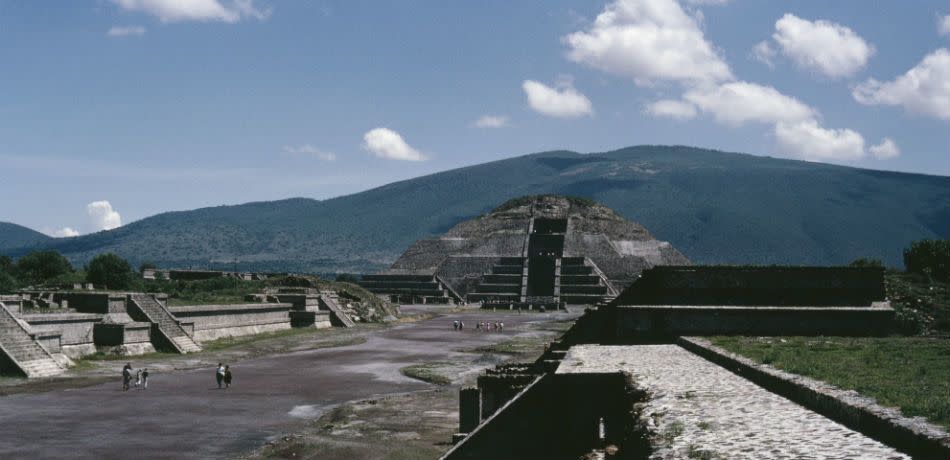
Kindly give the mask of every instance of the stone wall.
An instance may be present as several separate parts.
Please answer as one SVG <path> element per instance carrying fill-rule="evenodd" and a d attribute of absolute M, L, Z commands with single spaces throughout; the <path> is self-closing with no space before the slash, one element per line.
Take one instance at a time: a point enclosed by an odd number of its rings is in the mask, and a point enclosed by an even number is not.
<path fill-rule="evenodd" d="M 35 332 L 46 334 L 54 333 L 59 334 L 58 342 L 62 353 L 72 358 L 76 358 L 97 352 L 94 343 L 94 327 L 102 321 L 102 315 L 96 314 L 72 313 L 56 313 L 52 314 L 34 314 L 22 315 L 21 319 L 25 320 Z"/>
<path fill-rule="evenodd" d="M 250 304 L 220 305 L 208 305 L 169 307 L 169 311 L 180 321 L 194 323 L 194 339 L 201 341 L 283 330 L 291 328 L 290 312 L 295 306 L 290 303 L 254 303 Z M 302 296 L 301 300 L 305 300 L 307 296 Z"/>
<path fill-rule="evenodd" d="M 664 305 L 642 306 L 620 306 L 615 309 L 615 341 L 619 343 L 635 342 L 684 335 L 747 335 L 751 336 L 806 335 L 881 336 L 892 333 L 894 311 L 885 302 L 868 307 L 752 307 L 730 306 L 672 306 Z"/>
<path fill-rule="evenodd" d="M 126 314 L 126 294 L 122 293 L 69 292 L 57 292 L 54 297 L 54 300 L 60 303 L 66 300 L 68 307 L 82 313 L 95 313 L 99 314 L 118 313 Z"/>
<path fill-rule="evenodd" d="M 640 279 L 618 297 L 616 303 L 620 305 L 748 305 L 843 306 L 869 306 L 872 302 L 885 300 L 883 269 L 859 267 L 741 267 L 719 266 L 661 266 L 644 271 Z"/>

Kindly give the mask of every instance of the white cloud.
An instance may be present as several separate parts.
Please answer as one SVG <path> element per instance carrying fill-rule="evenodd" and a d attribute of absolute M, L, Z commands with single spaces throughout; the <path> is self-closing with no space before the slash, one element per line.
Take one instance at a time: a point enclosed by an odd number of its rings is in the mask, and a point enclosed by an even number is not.
<path fill-rule="evenodd" d="M 364 134 L 364 148 L 380 158 L 409 161 L 422 161 L 426 159 L 424 155 L 406 143 L 398 133 L 388 128 L 375 128 Z"/>
<path fill-rule="evenodd" d="M 928 55 L 919 63 L 904 74 L 889 82 L 880 82 L 872 78 L 852 89 L 852 95 L 859 102 L 866 105 L 898 105 L 910 112 L 923 114 L 950 121 L 950 51 L 942 47 Z"/>
<path fill-rule="evenodd" d="M 684 98 L 704 111 L 710 113 L 718 121 L 725 124 L 736 126 L 749 122 L 760 122 L 767 123 L 800 121 L 814 118 L 817 114 L 813 109 L 795 98 L 783 94 L 771 87 L 742 81 L 736 81 L 712 87 L 693 88 L 684 94 Z"/>
<path fill-rule="evenodd" d="M 879 159 L 889 159 L 894 158 L 900 155 L 900 150 L 896 143 L 892 139 L 885 137 L 880 144 L 874 145 L 869 148 L 870 153 L 875 157 Z"/>
<path fill-rule="evenodd" d="M 107 31 L 107 36 L 112 37 L 139 36 L 144 35 L 146 31 L 145 27 L 139 26 L 126 26 L 122 27 L 118 26 L 113 26 Z"/>
<path fill-rule="evenodd" d="M 677 120 L 686 120 L 694 118 L 697 113 L 696 107 L 692 104 L 677 100 L 660 100 L 647 105 L 645 108 L 646 113 L 658 117 L 665 117 Z"/>
<path fill-rule="evenodd" d="M 508 116 L 488 115 L 484 115 L 474 122 L 474 126 L 481 128 L 499 128 L 504 127 L 508 125 Z"/>
<path fill-rule="evenodd" d="M 522 87 L 528 99 L 529 106 L 537 112 L 548 116 L 562 118 L 574 118 L 593 114 L 592 104 L 589 99 L 567 83 L 560 84 L 558 88 L 552 88 L 534 80 L 524 80 Z"/>
<path fill-rule="evenodd" d="M 849 28 L 836 23 L 823 20 L 809 21 L 787 13 L 775 23 L 775 32 L 772 37 L 780 45 L 782 52 L 801 67 L 817 71 L 831 78 L 839 78 L 853 75 L 866 65 L 867 61 L 875 52 L 875 48 Z"/>
<path fill-rule="evenodd" d="M 90 202 L 87 206 L 87 212 L 90 218 L 91 224 L 94 231 L 109 230 L 122 226 L 121 218 L 119 213 L 113 209 L 111 203 L 106 200 Z"/>
<path fill-rule="evenodd" d="M 768 41 L 761 41 L 753 47 L 751 54 L 753 58 L 767 65 L 770 69 L 775 67 L 773 59 L 776 54 L 775 50 Z"/>
<path fill-rule="evenodd" d="M 298 146 L 285 146 L 283 149 L 284 153 L 291 155 L 312 157 L 324 161 L 333 161 L 337 159 L 336 154 L 319 149 L 309 144 Z"/>
<path fill-rule="evenodd" d="M 950 35 L 950 14 L 941 18 L 938 23 L 938 33 L 941 35 Z"/>
<path fill-rule="evenodd" d="M 632 78 L 639 85 L 648 85 L 655 81 L 675 81 L 689 83 L 730 80 L 732 76 L 730 68 L 706 39 L 696 19 L 685 12 L 675 0 L 617 0 L 607 6 L 597 17 L 589 30 L 576 32 L 563 37 L 563 41 L 569 46 L 568 59 L 611 73 Z"/>
<path fill-rule="evenodd" d="M 775 124 L 775 134 L 780 148 L 784 153 L 811 161 L 823 161 L 830 160 L 845 161 L 858 159 L 864 157 L 864 138 L 858 133 L 849 129 L 826 129 L 821 127 L 816 120 L 806 120 L 797 122 L 780 122 Z"/>
<path fill-rule="evenodd" d="M 72 237 L 79 236 L 80 233 L 70 227 L 64 227 L 64 228 L 56 230 L 52 233 L 52 236 L 57 237 Z"/>
<path fill-rule="evenodd" d="M 234 23 L 247 18 L 263 20 L 269 17 L 271 9 L 260 9 L 253 4 L 253 0 L 233 0 L 227 6 L 216 0 L 113 0 L 111 1 L 125 10 L 143 12 L 154 16 L 163 22 L 204 21 L 218 21 L 230 23 Z"/>

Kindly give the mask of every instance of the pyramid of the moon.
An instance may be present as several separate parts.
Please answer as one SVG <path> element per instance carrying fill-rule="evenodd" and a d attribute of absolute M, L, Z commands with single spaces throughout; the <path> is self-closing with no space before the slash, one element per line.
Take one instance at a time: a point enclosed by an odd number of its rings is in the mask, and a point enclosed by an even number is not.
<path fill-rule="evenodd" d="M 486 215 L 459 223 L 443 235 L 417 241 L 408 248 L 389 269 L 375 275 L 364 275 L 361 285 L 375 293 L 390 296 L 396 302 L 450 302 L 454 300 L 466 300 L 470 302 L 595 304 L 615 296 L 638 277 L 643 270 L 656 265 L 684 265 L 690 262 L 668 243 L 654 239 L 643 226 L 625 219 L 609 208 L 589 200 L 562 196 L 545 195 L 518 198 L 508 201 Z"/>

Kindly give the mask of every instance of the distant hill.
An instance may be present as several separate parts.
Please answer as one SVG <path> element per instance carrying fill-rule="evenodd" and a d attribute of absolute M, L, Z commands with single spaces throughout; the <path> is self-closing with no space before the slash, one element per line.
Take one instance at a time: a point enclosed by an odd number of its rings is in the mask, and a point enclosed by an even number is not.
<path fill-rule="evenodd" d="M 52 241 L 53 238 L 44 234 L 20 225 L 4 222 L 0 222 L 0 253 L 12 249 L 27 246 L 31 246 Z"/>
<path fill-rule="evenodd" d="M 668 241 L 695 263 L 816 264 L 841 264 L 860 257 L 880 258 L 892 266 L 901 266 L 901 250 L 913 240 L 950 236 L 950 177 L 879 171 L 686 147 L 642 146 L 589 155 L 564 151 L 533 154 L 448 171 L 390 184 L 360 193 L 322 201 L 301 198 L 164 213 L 111 230 L 75 238 L 50 240 L 40 246 L 58 250 L 80 264 L 99 252 L 112 251 L 134 262 L 151 261 L 161 266 L 230 267 L 258 270 L 284 270 L 319 272 L 376 270 L 387 266 L 416 239 L 442 233 L 460 221 L 478 216 L 511 198 L 524 195 L 552 193 L 588 197 L 645 226 L 657 239 Z"/>

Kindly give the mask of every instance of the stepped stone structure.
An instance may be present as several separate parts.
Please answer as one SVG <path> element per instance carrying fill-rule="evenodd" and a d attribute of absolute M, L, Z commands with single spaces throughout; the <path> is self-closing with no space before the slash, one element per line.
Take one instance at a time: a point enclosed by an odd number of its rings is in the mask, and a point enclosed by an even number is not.
<path fill-rule="evenodd" d="M 895 312 L 886 301 L 882 268 L 831 267 L 731 267 L 665 266 L 651 268 L 608 305 L 586 309 L 583 316 L 533 364 L 503 364 L 478 376 L 477 386 L 459 390 L 459 432 L 453 438 L 455 445 L 442 460 L 547 458 L 554 459 L 603 458 L 739 458 L 762 459 L 834 458 L 950 458 L 950 434 L 918 417 L 907 417 L 850 392 L 746 360 L 693 335 L 831 335 L 874 336 L 892 333 Z"/>
<path fill-rule="evenodd" d="M 593 304 L 608 301 L 633 282 L 643 270 L 656 265 L 682 265 L 690 262 L 668 243 L 654 239 L 644 227 L 623 218 L 605 206 L 583 199 L 551 195 L 513 199 L 486 215 L 457 224 L 444 235 L 417 241 L 387 270 L 375 275 L 365 275 L 361 283 L 368 290 L 398 302 L 448 303 L 455 301 L 482 302 L 505 305 L 516 304 L 542 305 Z"/>
<path fill-rule="evenodd" d="M 267 293 L 248 296 L 247 303 L 222 305 L 168 306 L 165 294 L 73 291 L 53 291 L 24 293 L 0 298 L 0 369 L 18 372 L 30 378 L 55 376 L 64 372 L 74 359 L 98 352 L 123 355 L 137 355 L 162 349 L 184 354 L 202 351 L 201 341 L 302 327 L 324 328 L 354 326 L 356 314 L 350 303 L 331 291 L 320 291 L 314 288 L 282 287 Z"/>

